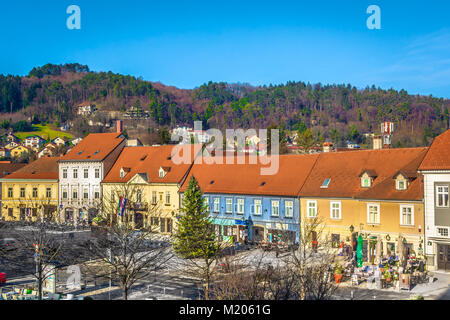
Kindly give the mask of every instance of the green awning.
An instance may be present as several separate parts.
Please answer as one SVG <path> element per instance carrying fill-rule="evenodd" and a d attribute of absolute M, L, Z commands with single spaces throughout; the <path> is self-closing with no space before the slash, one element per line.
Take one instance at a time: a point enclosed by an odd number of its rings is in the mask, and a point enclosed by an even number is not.
<path fill-rule="evenodd" d="M 211 221 L 214 224 L 221 225 L 225 225 L 229 226 L 231 225 L 235 225 L 235 221 L 234 219 L 212 218 Z"/>

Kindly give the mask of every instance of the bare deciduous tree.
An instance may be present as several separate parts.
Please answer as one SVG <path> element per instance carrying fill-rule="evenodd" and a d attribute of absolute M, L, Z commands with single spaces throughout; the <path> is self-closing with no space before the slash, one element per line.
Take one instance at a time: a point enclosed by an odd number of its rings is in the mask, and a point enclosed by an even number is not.
<path fill-rule="evenodd" d="M 157 234 L 150 232 L 149 228 L 136 229 L 134 218 L 135 210 L 142 207 L 142 202 L 138 195 L 141 189 L 137 186 L 125 184 L 113 190 L 115 200 L 105 197 L 100 208 L 98 218 L 104 222 L 96 236 L 83 245 L 92 261 L 84 265 L 87 272 L 110 280 L 119 284 L 122 292 L 123 299 L 128 299 L 130 289 L 139 281 L 148 277 L 154 272 L 166 269 L 168 261 L 172 258 L 172 253 L 170 243 L 164 240 Z M 118 215 L 118 206 L 119 200 L 117 194 L 127 199 L 126 205 L 123 214 Z M 145 211 L 149 215 L 156 215 L 158 211 L 155 205 Z"/>

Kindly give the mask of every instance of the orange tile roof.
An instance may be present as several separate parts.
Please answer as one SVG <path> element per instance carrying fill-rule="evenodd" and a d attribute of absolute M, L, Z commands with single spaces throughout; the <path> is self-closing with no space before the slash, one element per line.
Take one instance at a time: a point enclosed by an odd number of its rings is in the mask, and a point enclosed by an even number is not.
<path fill-rule="evenodd" d="M 3 178 L 8 175 L 22 168 L 27 164 L 23 163 L 17 163 L 3 162 L 4 161 L 0 162 L 0 178 Z"/>
<path fill-rule="evenodd" d="M 45 179 L 53 180 L 58 179 L 58 173 L 59 173 L 57 160 L 61 159 L 58 157 L 44 157 L 38 159 L 31 163 L 25 166 L 11 174 L 4 177 L 4 179 Z"/>
<path fill-rule="evenodd" d="M 421 178 L 416 174 L 417 178 L 412 177 L 412 172 L 416 172 L 419 165 L 429 148 L 400 148 L 398 149 L 362 150 L 355 152 L 343 152 L 321 153 L 317 162 L 300 193 L 301 197 L 351 198 L 371 199 L 414 200 L 419 200 L 423 198 L 423 189 Z M 406 191 L 396 191 L 393 176 L 400 171 L 403 172 L 408 172 L 407 176 L 411 178 L 411 183 Z M 376 176 L 371 187 L 366 188 L 361 187 L 360 175 L 364 170 L 376 172 Z M 321 188 L 325 179 L 331 179 L 327 188 Z"/>
<path fill-rule="evenodd" d="M 279 155 L 279 170 L 277 174 L 273 175 L 261 175 L 261 168 L 270 166 L 258 164 L 250 164 L 247 158 L 244 164 L 237 164 L 237 160 L 232 164 L 216 164 L 206 164 L 204 160 L 202 164 L 195 163 L 179 192 L 184 192 L 192 175 L 196 178 L 203 192 L 208 193 L 242 194 L 257 195 L 297 196 L 308 175 L 316 162 L 318 155 Z M 233 157 L 234 160 L 243 156 Z"/>
<path fill-rule="evenodd" d="M 102 161 L 116 148 L 125 140 L 121 135 L 121 133 L 98 133 L 94 134 L 90 134 L 85 138 L 81 141 L 66 154 L 62 157 L 61 157 L 60 161 L 69 161 L 73 160 L 84 161 Z"/>
<path fill-rule="evenodd" d="M 127 182 L 137 174 L 143 174 L 153 183 L 180 183 L 188 171 L 194 159 L 194 154 L 195 150 L 199 151 L 201 147 L 197 145 L 197 149 L 190 147 L 191 155 L 191 163 L 187 164 L 180 164 L 176 165 L 171 158 L 175 145 L 164 145 L 166 146 L 144 147 L 125 147 L 112 168 L 102 182 L 105 183 L 120 183 Z M 161 166 L 164 169 L 170 167 L 166 175 L 162 178 L 159 177 L 159 170 Z M 120 171 L 122 167 L 127 173 L 122 179 L 120 176 Z"/>
<path fill-rule="evenodd" d="M 428 170 L 450 170 L 450 130 L 448 130 L 443 133 L 435 138 L 419 168 L 419 170 L 423 171 Z"/>

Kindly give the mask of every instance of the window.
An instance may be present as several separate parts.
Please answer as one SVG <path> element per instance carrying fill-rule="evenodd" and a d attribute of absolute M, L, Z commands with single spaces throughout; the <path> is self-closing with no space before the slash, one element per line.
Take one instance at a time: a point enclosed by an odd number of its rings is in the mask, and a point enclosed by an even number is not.
<path fill-rule="evenodd" d="M 271 202 L 272 211 L 272 216 L 279 216 L 279 201 L 274 201 L 276 200 L 272 201 Z"/>
<path fill-rule="evenodd" d="M 406 181 L 404 180 L 397 180 L 397 190 L 406 190 Z"/>
<path fill-rule="evenodd" d="M 330 218 L 333 219 L 341 219 L 341 202 L 339 201 L 331 201 L 330 204 Z"/>
<path fill-rule="evenodd" d="M 8 208 L 8 215 L 9 217 L 13 217 L 13 208 Z"/>
<path fill-rule="evenodd" d="M 86 189 L 84 189 L 83 196 L 84 199 L 88 199 L 89 195 L 88 190 Z"/>
<path fill-rule="evenodd" d="M 244 199 L 237 199 L 237 213 L 240 214 L 244 214 Z"/>
<path fill-rule="evenodd" d="M 32 215 L 33 217 L 37 217 L 37 208 L 32 208 L 31 212 L 32 210 Z"/>
<path fill-rule="evenodd" d="M 38 196 L 38 188 L 36 187 L 34 187 L 32 191 L 32 196 L 33 198 L 37 198 Z"/>
<path fill-rule="evenodd" d="M 448 207 L 449 205 L 449 187 L 447 186 L 437 186 L 436 189 L 436 206 L 439 207 Z"/>
<path fill-rule="evenodd" d="M 170 205 L 170 192 L 168 191 L 166 191 L 166 205 Z"/>
<path fill-rule="evenodd" d="M 165 230 L 165 220 L 167 219 L 163 218 L 160 218 L 160 232 L 163 232 L 164 234 Z"/>
<path fill-rule="evenodd" d="M 232 198 L 226 198 L 226 213 L 230 214 L 231 212 L 232 214 L 232 208 L 233 202 Z"/>
<path fill-rule="evenodd" d="M 66 180 L 67 176 L 67 169 L 63 169 L 63 178 L 65 178 Z"/>
<path fill-rule="evenodd" d="M 285 217 L 292 218 L 293 216 L 293 201 L 285 201 Z"/>
<path fill-rule="evenodd" d="M 88 173 L 89 173 L 88 169 L 84 169 L 84 178 L 87 179 L 89 175 Z"/>
<path fill-rule="evenodd" d="M 125 174 L 125 172 L 122 168 L 120 171 L 120 178 L 124 178 Z"/>
<path fill-rule="evenodd" d="M 152 191 L 152 204 L 156 205 L 157 203 L 157 195 L 156 191 Z"/>
<path fill-rule="evenodd" d="M 136 202 L 139 203 L 143 202 L 142 201 L 142 192 L 141 190 L 137 190 L 136 198 Z"/>
<path fill-rule="evenodd" d="M 449 229 L 447 228 L 437 228 L 437 232 L 439 236 L 446 237 L 450 236 L 449 235 Z"/>
<path fill-rule="evenodd" d="M 205 206 L 207 211 L 210 211 L 209 202 L 209 197 L 204 197 L 204 206 Z"/>
<path fill-rule="evenodd" d="M 309 200 L 311 201 L 307 201 L 307 217 L 309 218 L 313 218 L 317 216 L 317 201 L 313 200 Z"/>
<path fill-rule="evenodd" d="M 95 169 L 95 178 L 100 178 L 100 173 L 99 169 Z"/>
<path fill-rule="evenodd" d="M 20 197 L 23 198 L 25 197 L 25 188 L 20 188 Z"/>
<path fill-rule="evenodd" d="M 380 223 L 380 219 L 379 204 L 367 204 L 367 220 L 369 224 L 378 224 Z"/>
<path fill-rule="evenodd" d="M 401 205 L 400 208 L 400 224 L 403 225 L 411 226 L 414 225 L 414 207 L 411 205 Z"/>
<path fill-rule="evenodd" d="M 73 177 L 74 179 L 78 178 L 78 170 L 77 169 L 73 169 Z"/>
<path fill-rule="evenodd" d="M 258 199 L 254 199 L 254 215 L 261 215 L 262 213 L 262 200 Z"/>
<path fill-rule="evenodd" d="M 68 194 L 66 190 L 64 190 L 63 193 L 63 199 L 67 199 L 68 198 Z"/>
<path fill-rule="evenodd" d="M 76 190 L 74 190 L 73 193 L 73 199 L 77 199 L 78 198 L 78 194 Z"/>
<path fill-rule="evenodd" d="M 362 178 L 361 179 L 361 186 L 364 187 L 370 187 L 371 185 L 371 179 L 366 177 Z"/>
<path fill-rule="evenodd" d="M 167 219 L 167 232 L 170 233 L 172 232 L 172 219 L 168 218 Z"/>
<path fill-rule="evenodd" d="M 99 191 L 95 191 L 94 193 L 94 197 L 95 199 L 99 199 L 100 198 L 100 194 Z"/>
<path fill-rule="evenodd" d="M 49 188 L 46 188 L 46 196 L 47 198 L 51 198 L 52 194 L 51 192 L 51 188 L 47 187 Z"/>
<path fill-rule="evenodd" d="M 328 186 L 331 180 L 331 178 L 326 178 L 328 179 L 325 179 L 321 187 L 322 188 L 328 188 Z"/>
<path fill-rule="evenodd" d="M 214 209 L 213 211 L 217 213 L 220 211 L 220 198 L 214 198 Z"/>
<path fill-rule="evenodd" d="M 13 188 L 8 188 L 8 197 L 11 198 L 13 197 Z"/>

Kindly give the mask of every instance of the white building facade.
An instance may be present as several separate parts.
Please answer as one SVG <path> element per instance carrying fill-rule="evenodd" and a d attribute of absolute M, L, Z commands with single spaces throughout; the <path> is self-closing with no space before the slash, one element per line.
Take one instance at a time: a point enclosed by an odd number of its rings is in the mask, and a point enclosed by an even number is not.
<path fill-rule="evenodd" d="M 435 138 L 419 168 L 419 172 L 424 176 L 425 237 L 425 254 L 427 257 L 427 264 L 430 269 L 441 271 L 450 271 L 450 130 L 447 131 Z"/>
<path fill-rule="evenodd" d="M 98 214 L 100 207 L 102 196 L 101 182 L 112 167 L 127 142 L 122 135 L 106 134 L 91 134 L 82 141 L 67 154 L 59 160 L 59 221 L 70 222 L 76 225 L 83 221 L 90 223 L 94 217 Z"/>

